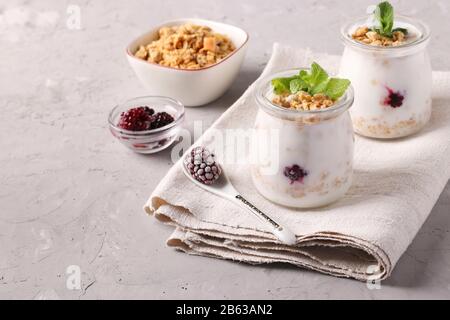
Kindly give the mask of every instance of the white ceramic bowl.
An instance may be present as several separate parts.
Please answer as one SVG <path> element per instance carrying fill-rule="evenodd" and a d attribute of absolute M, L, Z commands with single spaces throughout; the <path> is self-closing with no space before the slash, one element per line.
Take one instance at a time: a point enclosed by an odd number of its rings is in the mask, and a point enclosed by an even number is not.
<path fill-rule="evenodd" d="M 233 26 L 217 22 L 199 19 L 181 19 L 168 22 L 155 28 L 139 37 L 128 46 L 126 51 L 128 60 L 131 66 L 140 80 L 147 89 L 147 94 L 152 95 L 167 96 L 182 102 L 186 106 L 198 106 L 206 104 L 220 97 L 230 86 L 237 75 L 244 58 L 247 47 L 248 35 L 244 30 Z M 220 33 L 228 36 L 235 45 L 236 50 L 220 62 L 204 68 L 192 70 L 171 68 L 153 63 L 137 58 L 133 55 L 138 49 L 140 45 L 146 45 L 158 38 L 158 31 L 161 27 L 168 26 L 181 25 L 187 23 L 191 23 L 210 27 L 215 32 Z"/>

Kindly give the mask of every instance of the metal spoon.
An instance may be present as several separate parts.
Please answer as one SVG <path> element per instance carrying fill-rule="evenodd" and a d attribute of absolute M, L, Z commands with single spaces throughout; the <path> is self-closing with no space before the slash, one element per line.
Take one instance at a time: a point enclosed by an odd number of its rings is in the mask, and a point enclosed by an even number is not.
<path fill-rule="evenodd" d="M 243 197 L 233 186 L 222 168 L 221 172 L 218 179 L 214 181 L 214 183 L 207 185 L 197 180 L 193 177 L 183 161 L 182 164 L 183 171 L 188 178 L 194 183 L 205 190 L 212 193 L 227 199 L 245 209 L 251 213 L 260 220 L 268 225 L 275 236 L 283 243 L 288 245 L 292 245 L 296 244 L 296 237 L 294 233 L 282 225 L 267 214 L 263 212 Z"/>

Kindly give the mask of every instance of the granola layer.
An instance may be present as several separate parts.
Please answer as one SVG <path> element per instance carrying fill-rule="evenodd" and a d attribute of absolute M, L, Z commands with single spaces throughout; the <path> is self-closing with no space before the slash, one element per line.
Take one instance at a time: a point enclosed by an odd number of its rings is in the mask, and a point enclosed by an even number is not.
<path fill-rule="evenodd" d="M 317 94 L 311 95 L 305 92 L 301 91 L 295 94 L 285 95 L 275 95 L 272 100 L 274 104 L 290 109 L 303 110 L 305 111 L 322 109 L 330 107 L 334 104 L 334 101 L 325 95 L 323 94 Z"/>
<path fill-rule="evenodd" d="M 356 31 L 352 34 L 352 38 L 357 41 L 367 45 L 376 46 L 388 47 L 393 46 L 398 46 L 403 44 L 407 42 L 408 38 L 402 31 L 396 31 L 392 32 L 392 38 L 381 35 L 375 31 L 373 31 L 365 26 L 363 26 L 356 29 Z"/>

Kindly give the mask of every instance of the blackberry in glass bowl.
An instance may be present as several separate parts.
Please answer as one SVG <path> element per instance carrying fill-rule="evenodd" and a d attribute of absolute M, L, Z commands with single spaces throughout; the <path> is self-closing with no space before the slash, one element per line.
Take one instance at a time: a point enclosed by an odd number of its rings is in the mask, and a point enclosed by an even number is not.
<path fill-rule="evenodd" d="M 132 99 L 118 105 L 111 110 L 108 119 L 109 127 L 112 134 L 124 145 L 137 153 L 148 154 L 155 153 L 167 148 L 177 139 L 184 117 L 184 107 L 182 103 L 171 98 L 159 96 L 146 96 Z"/>

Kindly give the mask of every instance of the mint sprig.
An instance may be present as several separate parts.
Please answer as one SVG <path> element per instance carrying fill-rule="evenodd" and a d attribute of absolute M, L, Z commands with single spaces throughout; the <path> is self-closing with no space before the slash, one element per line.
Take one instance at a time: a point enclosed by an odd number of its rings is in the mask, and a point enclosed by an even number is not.
<path fill-rule="evenodd" d="M 375 7 L 374 16 L 378 23 L 378 27 L 373 27 L 372 30 L 385 37 L 392 38 L 393 36 L 393 32 L 399 31 L 407 35 L 408 33 L 407 29 L 403 28 L 393 28 L 394 24 L 394 9 L 392 5 L 387 1 L 385 1 L 380 3 Z"/>
<path fill-rule="evenodd" d="M 383 36 L 392 37 L 392 31 L 394 23 L 394 9 L 392 5 L 387 1 L 379 3 L 376 7 L 374 14 L 380 25 L 380 28 L 375 28 L 376 32 Z"/>
<path fill-rule="evenodd" d="M 318 64 L 314 62 L 311 66 L 311 71 L 308 75 L 308 73 L 304 74 L 302 78 L 309 86 L 309 87 L 313 89 L 324 82 L 329 78 L 328 73 Z"/>
<path fill-rule="evenodd" d="M 313 62 L 311 66 L 310 71 L 302 70 L 296 75 L 290 77 L 276 78 L 271 81 L 273 88 L 275 94 L 295 94 L 302 91 L 312 95 L 317 94 L 323 94 L 329 97 L 330 99 L 335 100 L 339 99 L 345 92 L 351 83 L 348 79 L 330 78 L 328 74 L 320 65 L 315 62 Z"/>

